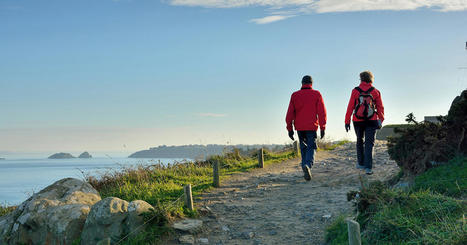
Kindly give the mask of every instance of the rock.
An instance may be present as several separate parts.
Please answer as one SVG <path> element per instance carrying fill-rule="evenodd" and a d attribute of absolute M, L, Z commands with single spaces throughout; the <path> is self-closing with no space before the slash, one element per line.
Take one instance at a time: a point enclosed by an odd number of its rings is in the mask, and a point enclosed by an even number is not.
<path fill-rule="evenodd" d="M 91 156 L 88 152 L 84 152 L 82 153 L 77 157 L 80 158 L 92 158 L 92 154 Z"/>
<path fill-rule="evenodd" d="M 150 212 L 153 208 L 153 206 L 146 202 L 141 200 L 136 200 L 131 202 L 128 205 L 128 216 L 126 220 L 125 227 L 126 231 L 124 232 L 129 233 L 136 230 L 136 229 L 140 230 L 144 229 L 141 227 L 144 223 L 144 219 L 141 215 L 144 213 Z"/>
<path fill-rule="evenodd" d="M 91 209 L 85 223 L 81 237 L 81 244 L 94 244 L 103 239 L 110 238 L 112 242 L 117 242 L 120 237 L 124 235 L 125 229 L 124 224 L 128 214 L 128 202 L 124 200 L 114 197 L 108 197 L 96 203 Z"/>
<path fill-rule="evenodd" d="M 251 232 L 243 232 L 241 235 L 242 238 L 247 239 L 252 239 L 255 235 L 255 233 L 250 231 Z"/>
<path fill-rule="evenodd" d="M 110 245 L 111 243 L 111 239 L 109 238 L 105 238 L 107 239 L 104 239 L 96 243 L 96 245 Z"/>
<path fill-rule="evenodd" d="M 190 245 L 195 243 L 195 239 L 194 239 L 193 235 L 183 235 L 179 238 L 179 242 L 182 244 L 188 244 Z"/>
<path fill-rule="evenodd" d="M 196 241 L 200 244 L 209 244 L 209 242 L 208 238 L 200 238 Z"/>
<path fill-rule="evenodd" d="M 56 153 L 48 157 L 48 159 L 67 159 L 76 158 L 73 156 L 69 153 Z"/>
<path fill-rule="evenodd" d="M 0 217 L 0 244 L 70 244 L 79 238 L 86 219 L 91 209 L 91 206 L 101 199 L 97 191 L 89 184 L 80 180 L 71 178 L 67 178 L 58 181 L 47 187 L 29 198 L 8 215 Z"/>
<path fill-rule="evenodd" d="M 331 214 L 325 214 L 327 215 L 323 215 L 322 218 L 324 220 L 329 220 L 331 218 Z"/>
<path fill-rule="evenodd" d="M 194 234 L 200 231 L 202 227 L 203 223 L 201 220 L 193 219 L 185 219 L 176 222 L 173 224 L 173 228 L 181 231 L 188 232 Z"/>

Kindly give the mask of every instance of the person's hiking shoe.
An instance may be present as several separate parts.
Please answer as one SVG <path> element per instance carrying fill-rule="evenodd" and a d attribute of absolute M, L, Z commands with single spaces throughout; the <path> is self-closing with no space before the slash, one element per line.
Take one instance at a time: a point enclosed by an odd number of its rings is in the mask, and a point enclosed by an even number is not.
<path fill-rule="evenodd" d="M 365 170 L 366 169 L 365 166 L 361 165 L 357 163 L 356 168 L 361 170 Z"/>
<path fill-rule="evenodd" d="M 304 178 L 306 181 L 310 181 L 311 179 L 311 171 L 309 167 L 307 166 L 305 166 L 304 170 L 303 168 L 304 174 Z"/>
<path fill-rule="evenodd" d="M 367 168 L 368 169 L 365 169 L 367 175 L 372 175 L 373 173 L 373 171 L 372 170 Z"/>

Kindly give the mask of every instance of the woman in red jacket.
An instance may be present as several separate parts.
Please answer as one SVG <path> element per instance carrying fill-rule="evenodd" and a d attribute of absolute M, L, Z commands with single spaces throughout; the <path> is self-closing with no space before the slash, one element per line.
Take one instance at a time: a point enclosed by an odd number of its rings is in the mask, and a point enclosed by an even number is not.
<path fill-rule="evenodd" d="M 373 87 L 374 75 L 369 71 L 365 71 L 359 74 L 361 82 L 360 85 L 352 90 L 351 97 L 349 101 L 345 118 L 345 128 L 347 132 L 350 130 L 350 122 L 352 114 L 354 115 L 352 119 L 357 139 L 356 147 L 357 151 L 357 168 L 365 170 L 368 175 L 372 174 L 372 154 L 375 138 L 376 130 L 381 128 L 384 117 L 384 107 L 382 101 L 380 92 L 375 88 Z"/>

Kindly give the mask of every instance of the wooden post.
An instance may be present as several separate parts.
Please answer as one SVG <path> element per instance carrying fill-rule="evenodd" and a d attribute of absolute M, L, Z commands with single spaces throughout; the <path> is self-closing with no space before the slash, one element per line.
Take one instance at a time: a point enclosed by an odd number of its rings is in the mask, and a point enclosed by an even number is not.
<path fill-rule="evenodd" d="M 300 150 L 298 141 L 294 141 L 293 146 L 293 148 L 297 155 L 301 154 L 300 153 Z"/>
<path fill-rule="evenodd" d="M 347 219 L 348 230 L 349 244 L 350 245 L 361 245 L 361 238 L 360 231 L 360 227 L 359 223 L 353 220 L 349 219 Z"/>
<path fill-rule="evenodd" d="M 219 161 L 215 161 L 213 165 L 213 186 L 216 187 L 220 187 L 220 183 L 219 174 L 220 166 Z"/>
<path fill-rule="evenodd" d="M 184 186 L 185 199 L 185 203 L 187 208 L 192 211 L 194 210 L 193 203 L 192 193 L 191 184 L 189 184 Z"/>
<path fill-rule="evenodd" d="M 258 160 L 259 168 L 264 168 L 264 151 L 262 147 L 260 150 L 259 148 L 258 156 Z"/>

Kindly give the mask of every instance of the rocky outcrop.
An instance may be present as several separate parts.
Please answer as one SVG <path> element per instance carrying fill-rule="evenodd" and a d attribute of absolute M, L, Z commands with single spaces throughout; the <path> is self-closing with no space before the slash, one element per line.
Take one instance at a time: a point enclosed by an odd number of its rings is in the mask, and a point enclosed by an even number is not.
<path fill-rule="evenodd" d="M 75 158 L 74 156 L 69 153 L 65 153 L 61 152 L 63 153 L 56 153 L 48 157 L 48 159 L 66 159 Z"/>
<path fill-rule="evenodd" d="M 467 90 L 464 90 L 461 94 L 454 99 L 450 107 L 448 114 L 446 118 L 447 135 L 448 141 L 453 147 L 459 153 L 467 154 Z"/>
<path fill-rule="evenodd" d="M 95 204 L 92 208 L 86 221 L 81 237 L 81 244 L 95 244 L 105 239 L 110 238 L 112 243 L 118 242 L 121 237 L 139 228 L 144 222 L 143 217 L 140 216 L 141 214 L 149 211 L 152 207 L 151 205 L 144 201 L 139 200 L 128 203 L 127 201 L 114 197 L 108 197 Z"/>
<path fill-rule="evenodd" d="M 92 158 L 92 154 L 91 156 L 88 152 L 84 152 L 82 153 L 77 157 L 80 158 Z"/>
<path fill-rule="evenodd" d="M 92 205 L 101 200 L 98 192 L 87 183 L 77 179 L 67 178 L 58 181 L 32 196 L 11 213 L 5 216 L 0 217 L 0 244 L 70 244 L 79 238 L 87 217 L 91 209 Z"/>

